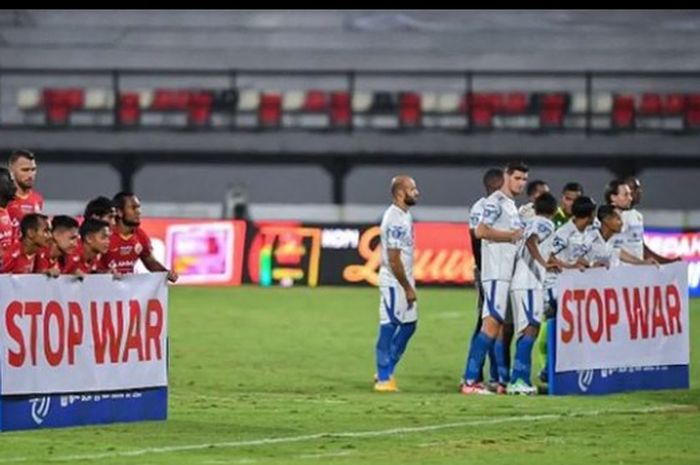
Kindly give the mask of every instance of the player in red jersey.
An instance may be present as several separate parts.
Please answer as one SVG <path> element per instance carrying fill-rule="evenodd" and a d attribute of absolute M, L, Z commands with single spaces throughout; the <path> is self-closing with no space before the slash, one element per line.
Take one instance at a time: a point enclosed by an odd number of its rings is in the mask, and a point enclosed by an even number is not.
<path fill-rule="evenodd" d="M 20 224 L 22 241 L 14 242 L 10 248 L 5 251 L 0 269 L 0 273 L 25 274 L 30 274 L 35 272 L 36 261 L 40 250 L 47 247 L 50 243 L 51 239 L 51 235 L 48 217 L 42 214 L 36 213 L 31 213 L 24 216 Z"/>
<path fill-rule="evenodd" d="M 176 272 L 167 269 L 153 256 L 150 238 L 140 227 L 141 213 L 141 205 L 137 196 L 129 192 L 120 192 L 112 199 L 117 212 L 117 222 L 111 237 L 109 250 L 103 257 L 103 266 L 108 269 L 114 268 L 120 273 L 124 274 L 133 273 L 136 262 L 139 258 L 150 272 L 167 272 L 167 279 L 171 282 L 176 282 L 179 276 Z"/>
<path fill-rule="evenodd" d="M 72 274 L 81 277 L 87 274 L 104 273 L 111 271 L 110 269 L 102 266 L 101 258 L 109 249 L 111 231 L 108 223 L 94 218 L 89 218 L 82 223 L 79 229 L 81 244 L 77 247 L 75 251 L 66 258 L 65 265 L 61 271 L 65 274 Z"/>
<path fill-rule="evenodd" d="M 38 213 L 42 211 L 44 207 L 44 201 L 42 196 L 33 189 L 37 173 L 37 166 L 34 154 L 27 150 L 14 150 L 9 158 L 9 168 L 17 188 L 14 201 L 10 202 L 7 209 L 13 222 L 14 232 L 16 238 L 20 237 L 19 225 L 22 219 L 26 214 L 33 213 Z"/>
<path fill-rule="evenodd" d="M 60 270 L 65 267 L 67 257 L 74 253 L 79 244 L 79 225 L 76 219 L 72 217 L 64 215 L 58 215 L 53 217 L 51 224 L 51 235 L 52 239 L 48 247 L 40 250 L 36 260 L 35 273 L 44 273 L 52 277 L 56 277 L 60 274 Z"/>
<path fill-rule="evenodd" d="M 14 198 L 16 187 L 9 171 L 5 168 L 0 167 L 0 256 L 1 258 L 5 250 L 9 249 L 14 239 L 14 231 L 11 218 L 7 210 L 7 206 Z"/>

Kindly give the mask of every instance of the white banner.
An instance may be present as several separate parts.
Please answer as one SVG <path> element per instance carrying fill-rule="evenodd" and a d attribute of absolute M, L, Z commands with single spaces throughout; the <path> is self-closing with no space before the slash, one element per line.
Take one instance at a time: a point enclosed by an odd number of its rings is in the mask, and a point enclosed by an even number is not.
<path fill-rule="evenodd" d="M 4 395 L 118 390 L 167 385 L 167 290 L 165 273 L 128 275 L 117 281 L 110 275 L 88 275 L 82 282 L 71 276 L 62 276 L 56 279 L 38 275 L 0 275 L 0 362 L 0 392 Z"/>
<path fill-rule="evenodd" d="M 558 279 L 556 291 L 558 298 L 556 354 L 556 372 L 564 371 L 637 366 L 668 365 L 689 365 L 689 307 L 688 303 L 687 264 L 682 262 L 661 266 L 621 266 L 610 269 L 598 268 L 584 271 L 570 270 L 563 272 Z"/>

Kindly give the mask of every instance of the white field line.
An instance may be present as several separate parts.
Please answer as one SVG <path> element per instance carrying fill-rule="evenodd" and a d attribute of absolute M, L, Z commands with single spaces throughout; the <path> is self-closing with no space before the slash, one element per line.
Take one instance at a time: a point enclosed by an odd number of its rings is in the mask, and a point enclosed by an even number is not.
<path fill-rule="evenodd" d="M 195 394 L 191 395 L 174 394 L 170 393 L 169 397 L 173 399 L 186 400 L 196 400 L 216 402 L 239 402 L 241 399 L 233 397 L 213 396 Z M 286 403 L 290 402 L 305 403 L 338 404 L 346 404 L 350 401 L 344 400 L 324 399 L 290 398 L 292 399 L 280 397 L 278 400 Z M 268 397 L 267 400 L 272 399 Z"/>
<path fill-rule="evenodd" d="M 145 448 L 126 451 L 115 451 L 102 453 L 69 455 L 49 457 L 44 460 L 51 462 L 71 462 L 81 460 L 99 460 L 123 457 L 135 457 L 150 454 L 157 454 L 192 451 L 213 448 L 235 448 L 277 444 L 295 443 L 334 438 L 367 438 L 416 433 L 483 425 L 492 425 L 516 422 L 533 422 L 555 420 L 570 417 L 589 417 L 614 415 L 660 413 L 674 411 L 680 411 L 688 409 L 695 410 L 695 408 L 687 405 L 670 405 L 665 406 L 631 409 L 621 409 L 599 410 L 556 414 L 526 415 L 457 422 L 423 426 L 352 432 L 328 432 L 305 435 L 273 438 L 265 438 L 228 442 L 220 442 Z M 0 459 L 0 463 L 15 463 L 36 461 L 37 457 L 17 457 Z"/>

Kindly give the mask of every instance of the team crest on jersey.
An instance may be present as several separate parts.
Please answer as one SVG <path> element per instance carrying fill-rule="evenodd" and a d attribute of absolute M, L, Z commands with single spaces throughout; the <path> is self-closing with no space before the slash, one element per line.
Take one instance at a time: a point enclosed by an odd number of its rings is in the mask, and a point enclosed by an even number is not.
<path fill-rule="evenodd" d="M 139 243 L 138 243 L 134 246 L 134 250 L 137 255 L 141 254 L 141 253 L 143 249 L 142 245 Z"/>
<path fill-rule="evenodd" d="M 401 226 L 394 226 L 388 228 L 388 233 L 389 237 L 396 239 L 400 239 L 404 236 L 406 231 L 404 230 L 406 229 Z"/>

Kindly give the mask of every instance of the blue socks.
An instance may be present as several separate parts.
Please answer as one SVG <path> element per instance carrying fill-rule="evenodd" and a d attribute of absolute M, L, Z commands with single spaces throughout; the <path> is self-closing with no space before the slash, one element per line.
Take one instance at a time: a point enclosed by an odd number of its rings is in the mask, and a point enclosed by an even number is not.
<path fill-rule="evenodd" d="M 510 377 L 508 364 L 506 358 L 506 352 L 503 340 L 496 338 L 494 345 L 494 349 L 498 376 L 497 377 L 499 384 L 505 385 L 509 383 Z"/>
<path fill-rule="evenodd" d="M 465 368 L 464 381 L 470 384 L 476 382 L 479 378 L 480 373 L 486 356 L 489 351 L 492 347 L 494 343 L 494 340 L 481 331 L 473 340 L 470 346 L 467 363 Z"/>
<path fill-rule="evenodd" d="M 523 335 L 518 340 L 516 346 L 516 352 L 512 376 L 513 381 L 520 379 L 530 386 L 531 383 L 532 350 L 536 339 L 527 335 Z"/>
<path fill-rule="evenodd" d="M 401 358 L 406 349 L 408 342 L 413 335 L 416 329 L 416 322 L 396 325 L 391 323 L 380 325 L 379 330 L 379 335 L 376 347 L 376 358 L 378 381 L 388 381 L 393 373 L 395 367 Z"/>

